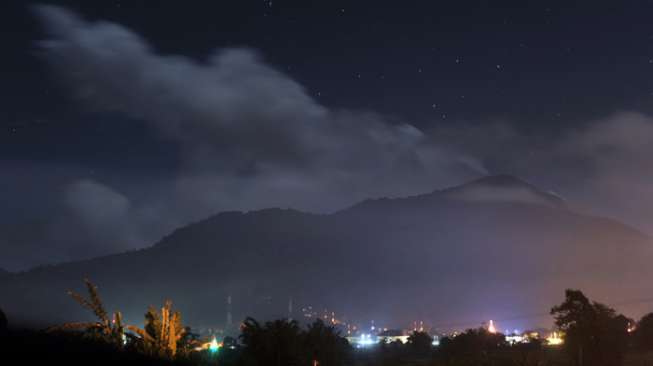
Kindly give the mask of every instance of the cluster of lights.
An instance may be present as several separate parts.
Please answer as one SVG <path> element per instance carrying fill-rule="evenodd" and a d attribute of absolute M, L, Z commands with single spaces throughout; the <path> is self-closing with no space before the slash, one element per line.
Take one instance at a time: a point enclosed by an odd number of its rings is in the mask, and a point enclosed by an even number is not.
<path fill-rule="evenodd" d="M 505 336 L 506 341 L 512 345 L 523 343 L 529 343 L 532 339 L 539 338 L 539 334 L 537 332 L 533 332 L 525 334 L 522 334 L 519 330 L 515 329 L 513 333 Z M 546 345 L 553 346 L 558 346 L 563 344 L 564 340 L 562 336 L 559 332 L 553 332 L 545 339 Z M 498 329 L 497 329 L 493 320 L 489 320 L 487 327 L 487 331 L 492 334 L 498 334 Z M 629 332 L 631 331 L 629 327 Z"/>
<path fill-rule="evenodd" d="M 374 344 L 377 343 L 375 339 L 374 340 L 370 334 L 361 334 L 360 340 L 359 341 L 359 345 L 366 347 Z"/>
<path fill-rule="evenodd" d="M 564 340 L 561 335 L 558 332 L 554 332 L 546 338 L 547 345 L 552 346 L 558 346 L 563 344 Z"/>

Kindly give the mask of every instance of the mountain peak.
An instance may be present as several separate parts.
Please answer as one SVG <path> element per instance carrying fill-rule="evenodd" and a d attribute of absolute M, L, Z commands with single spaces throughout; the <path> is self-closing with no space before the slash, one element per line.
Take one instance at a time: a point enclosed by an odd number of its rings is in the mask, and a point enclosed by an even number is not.
<path fill-rule="evenodd" d="M 477 179 L 464 184 L 458 187 L 477 185 L 490 186 L 499 187 L 525 187 L 534 188 L 531 184 L 517 177 L 511 175 L 505 174 L 499 174 L 497 175 L 490 175 L 483 177 Z"/>
<path fill-rule="evenodd" d="M 506 202 L 535 204 L 558 208 L 562 208 L 566 207 L 564 200 L 553 192 L 542 190 L 531 184 L 515 176 L 504 174 L 498 175 L 489 175 L 455 187 L 452 187 L 439 192 L 449 198 L 467 201 L 482 202 Z"/>

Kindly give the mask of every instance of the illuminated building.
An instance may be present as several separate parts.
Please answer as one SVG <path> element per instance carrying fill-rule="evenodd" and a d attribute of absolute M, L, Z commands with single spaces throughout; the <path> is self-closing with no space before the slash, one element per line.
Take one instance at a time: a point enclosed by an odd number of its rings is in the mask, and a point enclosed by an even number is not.
<path fill-rule="evenodd" d="M 506 334 L 505 339 L 509 344 L 513 345 L 521 343 L 527 343 L 531 340 L 529 338 L 523 335 L 517 334 L 510 334 L 512 335 L 507 335 Z"/>
<path fill-rule="evenodd" d="M 350 337 L 346 337 L 349 343 L 353 345 L 357 348 L 366 348 L 375 345 L 379 342 L 379 338 L 370 334 L 363 333 L 359 336 Z"/>
<path fill-rule="evenodd" d="M 436 347 L 440 345 L 440 343 L 439 336 L 435 335 L 434 334 L 432 342 L 432 346 L 436 346 Z"/>
<path fill-rule="evenodd" d="M 397 342 L 398 341 L 405 345 L 408 341 L 409 335 L 405 331 L 397 330 L 385 330 L 378 335 L 380 342 L 389 343 Z"/>

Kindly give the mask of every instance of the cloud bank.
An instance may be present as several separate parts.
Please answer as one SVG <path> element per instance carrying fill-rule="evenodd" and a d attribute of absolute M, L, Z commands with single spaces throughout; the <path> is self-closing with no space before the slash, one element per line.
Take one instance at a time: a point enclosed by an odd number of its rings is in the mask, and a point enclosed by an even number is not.
<path fill-rule="evenodd" d="M 618 218 L 653 231 L 653 226 L 640 219 L 653 213 L 653 195 L 650 188 L 653 178 L 647 158 L 653 153 L 653 119 L 643 114 L 622 112 L 546 140 L 518 132 L 512 122 L 488 123 L 455 123 L 426 131 L 372 112 L 336 109 L 319 104 L 294 79 L 266 64 L 255 50 L 247 49 L 220 49 L 202 63 L 182 56 L 159 55 L 144 39 L 121 25 L 104 21 L 90 22 L 60 7 L 43 6 L 36 9 L 49 35 L 40 45 L 44 55 L 62 81 L 81 102 L 100 111 L 114 111 L 145 122 L 162 137 L 180 145 L 182 162 L 174 182 L 166 183 L 163 196 L 153 202 L 137 202 L 103 182 L 82 180 L 70 184 L 62 198 L 70 220 L 52 226 L 62 233 L 75 226 L 83 228 L 89 243 L 98 243 L 87 251 L 94 255 L 148 245 L 177 226 L 223 210 L 247 210 L 268 207 L 289 207 L 316 212 L 330 212 L 369 197 L 413 195 L 456 184 L 493 172 L 513 174 L 554 188 L 578 208 Z"/>
<path fill-rule="evenodd" d="M 432 190 L 436 187 L 455 184 L 485 173 L 480 162 L 469 156 L 433 145 L 426 134 L 409 124 L 390 120 L 373 112 L 333 109 L 316 102 L 302 86 L 283 73 L 266 64 L 255 50 L 247 49 L 220 49 L 206 61 L 200 62 L 184 57 L 157 54 L 145 40 L 123 26 L 107 22 L 89 22 L 62 8 L 45 6 L 36 9 L 50 37 L 39 43 L 45 57 L 63 83 L 81 102 L 98 110 L 115 112 L 145 122 L 162 137 L 178 144 L 182 153 L 177 179 L 165 188 L 166 196 L 143 206 L 158 206 L 162 222 L 155 235 L 141 235 L 134 225 L 142 222 L 137 213 L 154 209 L 133 205 L 128 198 L 102 182 L 90 181 L 72 182 L 64 198 L 66 207 L 88 233 L 96 232 L 103 244 L 110 241 L 127 243 L 128 248 L 147 245 L 176 226 L 225 210 L 248 210 L 273 206 L 294 208 L 316 212 L 330 212 L 369 197 L 410 195 Z"/>

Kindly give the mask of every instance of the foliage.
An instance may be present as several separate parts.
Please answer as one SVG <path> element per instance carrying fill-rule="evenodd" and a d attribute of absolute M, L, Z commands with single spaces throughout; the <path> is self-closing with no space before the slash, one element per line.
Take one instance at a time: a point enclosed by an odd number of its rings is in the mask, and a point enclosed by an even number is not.
<path fill-rule="evenodd" d="M 243 357 L 246 363 L 260 365 L 282 365 L 287 366 L 300 365 L 302 357 L 300 351 L 301 339 L 301 331 L 297 322 L 293 321 L 278 320 L 267 322 L 263 325 L 251 318 L 247 318 L 242 326 L 241 340 L 245 347 Z"/>
<path fill-rule="evenodd" d="M 653 313 L 648 313 L 641 318 L 637 324 L 636 329 L 634 333 L 635 345 L 639 348 L 645 350 L 653 350 Z"/>
<path fill-rule="evenodd" d="M 469 329 L 463 333 L 452 337 L 444 337 L 440 342 L 440 353 L 448 363 L 455 362 L 465 364 L 482 364 L 487 362 L 489 352 L 498 350 L 507 347 L 504 335 L 497 333 L 491 333 L 484 328 Z"/>
<path fill-rule="evenodd" d="M 347 358 L 349 351 L 349 346 L 347 342 L 333 327 L 326 326 L 320 319 L 308 326 L 307 330 L 302 330 L 296 321 L 278 320 L 267 322 L 263 325 L 251 318 L 247 318 L 243 325 L 240 339 L 244 346 L 243 355 L 243 362 L 247 365 L 280 365 L 287 366 L 312 364 L 316 360 L 320 366 L 340 365 Z"/>
<path fill-rule="evenodd" d="M 48 332 L 20 329 L 10 329 L 6 337 L 2 337 L 0 347 L 2 357 L 0 361 L 1 365 L 56 365 L 113 366 L 124 365 L 153 366 L 192 366 L 188 364 L 149 357 L 141 353 L 117 348 L 98 338 L 92 338 L 80 332 Z"/>
<path fill-rule="evenodd" d="M 6 332 L 8 328 L 8 321 L 6 316 L 2 310 L 1 308 L 0 311 L 0 334 L 2 334 Z"/>
<path fill-rule="evenodd" d="M 107 343 L 119 347 L 123 345 L 125 336 L 124 327 L 122 320 L 122 314 L 118 312 L 113 313 L 111 319 L 103 305 L 96 286 L 89 279 L 84 279 L 85 284 L 88 292 L 88 299 L 79 294 L 72 291 L 68 291 L 69 295 L 82 306 L 90 310 L 95 314 L 97 321 L 93 322 L 72 322 L 49 328 L 48 331 L 77 330 L 81 329 L 85 331 L 88 336 L 105 341 Z"/>
<path fill-rule="evenodd" d="M 432 347 L 432 339 L 430 335 L 426 332 L 422 332 L 414 331 L 408 338 L 408 345 L 412 351 L 421 354 L 428 354 Z"/>
<path fill-rule="evenodd" d="M 318 319 L 309 326 L 303 336 L 304 340 L 304 347 L 309 357 L 309 361 L 317 360 L 320 366 L 324 366 L 341 365 L 349 356 L 349 345 L 346 339 L 340 336 L 340 333 L 334 327 L 326 325 L 322 320 Z"/>
<path fill-rule="evenodd" d="M 565 333 L 565 341 L 564 346 L 570 357 L 576 365 L 602 365 L 609 366 L 621 364 L 628 342 L 628 336 L 627 332 L 629 321 L 625 316 L 617 314 L 614 310 L 605 305 L 595 302 L 591 302 L 581 291 L 567 289 L 564 303 L 552 308 L 551 313 L 554 317 L 557 327 Z"/>
<path fill-rule="evenodd" d="M 172 302 L 167 300 L 158 313 L 154 307 L 150 306 L 145 316 L 145 325 L 144 330 L 129 324 L 128 329 L 138 335 L 135 344 L 136 348 L 148 355 L 171 359 L 180 355 L 186 355 L 190 350 L 187 342 L 184 342 L 184 336 L 187 330 L 182 325 L 180 312 L 176 311 L 172 312 Z"/>

